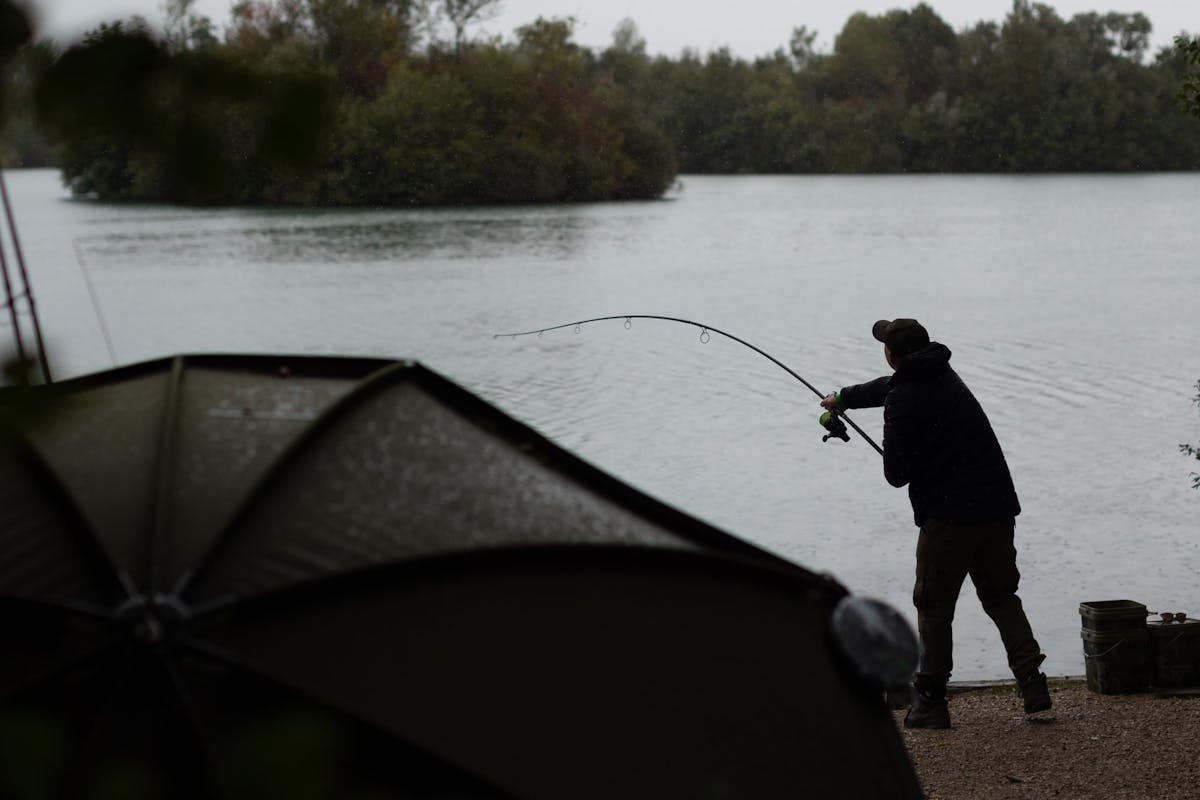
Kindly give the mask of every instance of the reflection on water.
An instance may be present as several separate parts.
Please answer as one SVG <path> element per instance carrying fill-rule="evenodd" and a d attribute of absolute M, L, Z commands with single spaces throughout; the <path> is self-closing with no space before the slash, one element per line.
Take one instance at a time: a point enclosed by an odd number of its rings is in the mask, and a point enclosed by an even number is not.
<path fill-rule="evenodd" d="M 461 211 L 455 212 L 301 212 L 248 215 L 231 225 L 229 219 L 215 218 L 209 226 L 191 219 L 140 221 L 127 232 L 115 231 L 81 237 L 88 253 L 103 258 L 121 258 L 132 265 L 153 253 L 160 262 L 204 264 L 219 255 L 255 263 L 312 264 L 379 262 L 392 264 L 433 259 L 483 259 L 516 254 L 529 258 L 570 259 L 581 247 L 593 222 L 580 213 L 555 213 L 533 209 L 506 213 Z"/>
<path fill-rule="evenodd" d="M 291 211 L 102 206 L 65 200 L 51 172 L 7 173 L 58 374 L 78 374 L 110 365 L 75 253 L 78 242 L 122 363 L 182 351 L 308 352 L 413 357 L 475 390 L 584 457 L 659 497 L 908 611 L 916 533 L 904 493 L 886 487 L 876 453 L 861 442 L 821 444 L 816 396 L 765 359 L 720 337 L 701 345 L 695 328 L 637 319 L 627 331 L 619 321 L 510 341 L 490 335 L 608 314 L 659 314 L 696 319 L 740 336 L 778 357 L 821 388 L 875 377 L 886 368 L 869 326 L 880 317 L 916 316 L 954 351 L 953 363 L 987 409 L 1008 456 L 1024 511 L 1017 524 L 1023 596 L 1054 673 L 1082 673 L 1078 602 L 1128 597 L 1164 609 L 1194 604 L 1200 556 L 1188 463 L 1177 444 L 1200 439 L 1200 419 L 1190 401 L 1200 370 L 1195 302 L 1200 295 L 1200 209 L 1188 202 L 1200 188 L 1197 175 L 1004 177 L 948 176 L 686 178 L 678 198 L 654 203 L 487 209 Z M 1005 660 L 997 636 L 967 589 L 956 626 L 956 678 L 1002 678 Z M 877 440 L 880 414 L 867 411 L 854 417 Z"/>
<path fill-rule="evenodd" d="M 586 233 L 589 220 L 579 216 L 520 215 L 464 217 L 460 214 L 406 214 L 398 219 L 394 214 L 377 218 L 327 219 L 316 217 L 279 227 L 257 227 L 242 231 L 240 237 L 246 259 L 266 262 L 307 263 L 440 259 L 486 258 L 521 250 L 536 257 L 569 258 L 578 248 Z"/>

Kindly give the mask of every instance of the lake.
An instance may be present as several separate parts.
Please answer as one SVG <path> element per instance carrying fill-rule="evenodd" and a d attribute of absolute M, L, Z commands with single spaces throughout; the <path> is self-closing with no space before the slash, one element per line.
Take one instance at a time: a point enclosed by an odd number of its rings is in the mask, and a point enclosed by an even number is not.
<path fill-rule="evenodd" d="M 878 454 L 862 441 L 822 443 L 816 395 L 767 359 L 719 335 L 704 344 L 696 327 L 646 320 L 614 321 L 516 339 L 493 339 L 496 332 L 521 331 L 602 315 L 665 315 L 695 320 L 739 336 L 775 356 L 822 390 L 870 379 L 888 371 L 869 327 L 879 317 L 914 316 L 955 353 L 952 362 L 987 410 L 1008 458 L 1023 508 L 1016 530 L 1022 597 L 1053 674 L 1083 674 L 1079 602 L 1134 598 L 1154 610 L 1200 612 L 1200 496 L 1188 477 L 1200 464 L 1178 453 L 1179 443 L 1200 441 L 1200 410 L 1193 403 L 1200 366 L 1200 174 L 1041 176 L 683 177 L 666 200 L 642 203 L 429 210 L 254 210 L 105 205 L 69 199 L 52 170 L 6 172 L 56 379 L 177 352 L 229 351 L 356 354 L 414 358 L 472 390 L 586 459 L 654 496 L 817 571 L 830 571 L 854 592 L 886 599 L 915 620 L 910 601 L 916 533 L 905 493 L 885 484 Z M 999 636 L 965 587 L 956 623 L 956 681 L 1007 677 Z M 852 416 L 878 442 L 882 419 L 877 409 Z"/>

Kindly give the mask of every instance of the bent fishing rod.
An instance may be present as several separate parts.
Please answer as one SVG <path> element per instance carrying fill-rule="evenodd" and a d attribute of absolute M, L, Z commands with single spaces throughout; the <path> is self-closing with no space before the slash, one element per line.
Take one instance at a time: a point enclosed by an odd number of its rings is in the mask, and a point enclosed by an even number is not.
<path fill-rule="evenodd" d="M 633 319 L 644 319 L 664 321 L 687 325 L 701 329 L 700 342 L 707 344 L 713 334 L 717 334 L 744 346 L 764 357 L 785 371 L 822 399 L 826 396 L 811 383 L 790 367 L 760 348 L 743 339 L 713 326 L 682 318 L 658 315 L 644 315 L 635 314 L 598 317 L 526 331 L 493 334 L 493 339 L 541 335 L 548 332 L 574 327 L 576 333 L 580 333 L 582 325 L 598 322 L 624 320 L 626 329 L 631 329 Z M 823 438 L 823 442 L 835 437 L 849 442 L 845 427 L 846 423 L 852 428 L 882 456 L 883 450 L 867 434 L 842 411 L 822 413 L 819 423 L 830 432 Z"/>

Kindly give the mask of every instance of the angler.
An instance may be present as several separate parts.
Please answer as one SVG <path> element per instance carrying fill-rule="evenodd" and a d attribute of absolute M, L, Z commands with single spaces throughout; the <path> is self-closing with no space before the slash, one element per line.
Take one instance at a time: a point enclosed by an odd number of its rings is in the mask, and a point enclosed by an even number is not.
<path fill-rule="evenodd" d="M 894 487 L 908 486 L 915 522 L 920 528 L 916 556 L 916 580 L 913 595 L 922 650 L 911 706 L 905 718 L 906 728 L 950 728 L 946 689 L 952 667 L 952 621 L 963 580 L 970 575 L 984 610 L 998 627 L 1027 715 L 1051 708 L 1045 675 L 1038 670 L 1044 658 L 1016 592 L 1019 580 L 1014 543 L 1015 517 L 1021 510 L 1003 453 L 983 408 L 949 364 L 951 352 L 945 345 L 931 341 L 925 328 L 913 318 L 876 321 L 871 335 L 884 345 L 884 358 L 894 373 L 823 397 L 821 405 L 830 412 L 882 406 L 884 410 L 883 463 L 886 480 Z"/>

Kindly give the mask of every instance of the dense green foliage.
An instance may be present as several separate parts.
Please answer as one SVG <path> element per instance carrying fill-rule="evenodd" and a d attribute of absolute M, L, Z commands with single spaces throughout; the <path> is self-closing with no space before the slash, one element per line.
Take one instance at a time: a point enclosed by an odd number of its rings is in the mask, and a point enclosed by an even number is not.
<path fill-rule="evenodd" d="M 515 41 L 471 41 L 466 26 L 487 15 L 496 0 L 243 0 L 219 39 L 210 20 L 190 14 L 191 0 L 173 0 L 166 34 L 157 37 L 136 23 L 105 25 L 59 56 L 28 47 L 20 68 L 7 71 L 14 111 L 4 143 L 28 162 L 38 142 L 27 106 L 36 80 L 39 116 L 57 144 L 57 161 L 74 192 L 105 198 L 192 202 L 397 205 L 566 201 L 660 196 L 679 170 L 698 173 L 1002 172 L 1200 169 L 1200 41 L 1181 36 L 1174 47 L 1149 55 L 1150 22 L 1141 14 L 1079 14 L 1065 21 L 1050 6 L 1017 0 L 1004 20 L 954 32 L 929 5 L 849 18 L 828 54 L 814 50 L 815 33 L 798 27 L 783 50 L 748 62 L 726 51 L 651 58 L 631 21 L 621 23 L 609 47 L 597 53 L 573 44 L 571 21 L 540 19 L 516 31 Z"/>
<path fill-rule="evenodd" d="M 234 23 L 219 43 L 205 20 L 177 13 L 164 41 L 138 26 L 105 25 L 60 57 L 40 81 L 39 110 L 57 142 L 64 178 L 75 193 L 105 198 L 184 202 L 405 205 L 566 201 L 657 197 L 675 177 L 670 144 L 626 90 L 590 66 L 588 54 L 572 42 L 570 22 L 540 20 L 519 30 L 514 44 L 462 42 L 462 15 L 479 6 L 447 1 L 457 41 L 413 51 L 413 9 L 403 0 L 247 0 L 234 8 Z"/>
<path fill-rule="evenodd" d="M 1191 38 L 1181 35 L 1174 40 L 1181 57 L 1187 61 L 1191 70 L 1183 79 L 1179 97 L 1180 102 L 1184 109 L 1200 119 L 1200 37 Z"/>
<path fill-rule="evenodd" d="M 956 34 L 927 4 L 874 16 L 854 14 L 836 38 L 832 54 L 813 53 L 811 32 L 796 30 L 789 49 L 749 63 L 724 52 L 642 62 L 638 79 L 655 119 L 673 141 L 683 172 L 964 172 L 1153 170 L 1200 168 L 1200 123 L 1179 113 L 1176 99 L 1187 72 L 1187 58 L 1175 48 L 1148 59 L 1149 23 L 1142 14 L 1081 14 L 1064 21 L 1048 6 L 1018 0 L 1002 24 L 982 23 Z"/>

